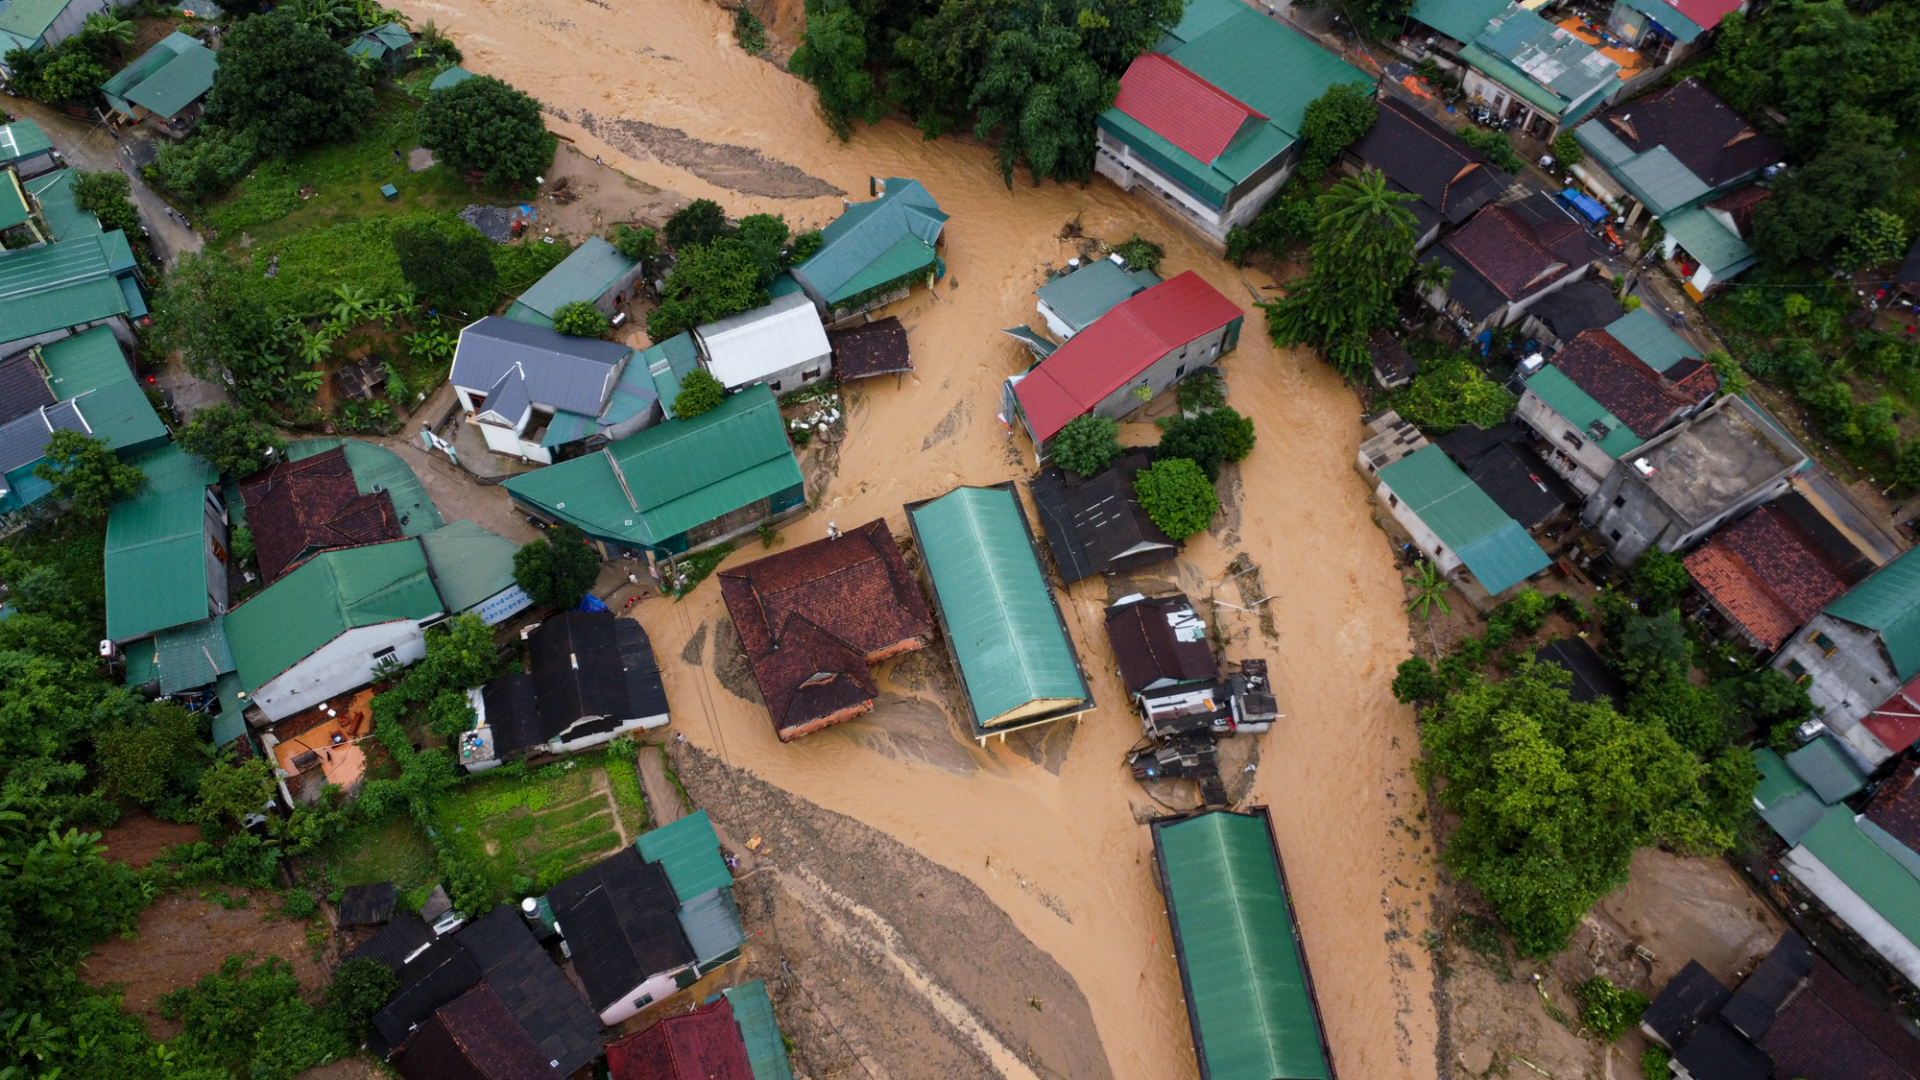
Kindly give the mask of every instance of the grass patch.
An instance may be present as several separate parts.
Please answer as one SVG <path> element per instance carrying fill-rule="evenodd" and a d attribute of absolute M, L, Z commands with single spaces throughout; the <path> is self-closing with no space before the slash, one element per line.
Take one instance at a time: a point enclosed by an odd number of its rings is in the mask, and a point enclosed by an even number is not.
<path fill-rule="evenodd" d="M 668 578 L 672 585 L 671 590 L 676 599 L 683 597 L 714 571 L 735 549 L 734 543 L 724 543 L 714 547 L 676 558 L 671 565 Z"/>
<path fill-rule="evenodd" d="M 594 768 L 606 763 L 603 754 L 586 754 L 532 771 L 508 766 L 442 794 L 433 805 L 434 828 L 445 844 L 444 856 L 472 869 L 484 884 L 490 905 L 545 887 L 618 846 L 619 838 L 604 794 L 593 791 Z"/>
<path fill-rule="evenodd" d="M 1455 914 L 1451 930 L 1454 938 L 1469 951 L 1484 958 L 1501 983 L 1510 981 L 1512 976 L 1499 926 L 1496 920 L 1470 912 L 1462 911 Z"/>
<path fill-rule="evenodd" d="M 609 753 L 606 762 L 610 788 L 618 809 L 620 818 L 629 836 L 636 837 L 650 826 L 650 811 L 645 800 L 635 762 L 622 760 Z"/>
<path fill-rule="evenodd" d="M 605 808 L 592 800 L 583 800 L 556 810 L 540 814 L 530 819 L 538 829 L 550 832 L 603 812 Z"/>
<path fill-rule="evenodd" d="M 318 855 L 327 870 L 329 889 L 357 885 L 392 881 L 402 895 L 422 897 L 440 875 L 427 839 L 409 817 L 402 816 L 386 822 L 351 829 L 330 841 Z"/>

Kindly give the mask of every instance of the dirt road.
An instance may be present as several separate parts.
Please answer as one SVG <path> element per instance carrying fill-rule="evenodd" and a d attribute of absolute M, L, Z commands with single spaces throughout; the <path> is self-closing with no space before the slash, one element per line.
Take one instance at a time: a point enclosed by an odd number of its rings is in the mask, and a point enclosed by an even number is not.
<path fill-rule="evenodd" d="M 732 45 L 727 13 L 697 0 L 650 0 L 616 12 L 588 0 L 426 0 L 402 5 L 417 22 L 432 18 L 463 48 L 468 68 L 504 78 L 549 104 L 555 128 L 646 183 L 690 197 L 713 197 L 735 215 L 765 210 L 814 227 L 842 212 L 840 197 L 743 194 L 837 189 L 865 199 L 870 175 L 918 178 L 949 213 L 946 280 L 893 307 L 908 325 L 916 374 L 855 387 L 847 435 L 818 511 L 784 529 L 787 544 L 819 538 L 830 519 L 846 526 L 881 516 L 903 534 L 905 502 L 1027 474 L 1028 456 L 996 418 L 999 385 L 1025 358 L 999 330 L 1034 318 L 1032 290 L 1079 248 L 1058 238 L 1068 223 L 1115 242 L 1137 231 L 1167 244 L 1166 274 L 1193 268 L 1251 313 L 1239 350 L 1225 361 L 1233 402 L 1259 424 L 1259 444 L 1230 491 L 1237 504 L 1164 575 L 1205 597 L 1238 551 L 1260 564 L 1275 633 L 1223 608 L 1239 654 L 1268 656 L 1287 717 L 1263 742 L 1251 798 L 1272 807 L 1340 1073 L 1375 1080 L 1433 1077 L 1436 1032 L 1427 959 L 1415 943 L 1426 926 L 1432 861 L 1407 768 L 1417 744 L 1411 715 L 1386 692 L 1394 665 L 1410 651 L 1400 583 L 1351 462 L 1358 443 L 1357 403 L 1318 359 L 1273 350 L 1250 303 L 1265 285 L 1206 253 L 1145 205 L 1105 183 L 1006 187 L 986 150 L 886 123 L 838 143 L 819 118 L 808 87 Z M 1147 833 L 1135 818 L 1155 809 L 1119 764 L 1140 729 L 1126 710 L 1099 619 L 1106 587 L 1083 582 L 1061 604 L 1102 708 L 1082 723 L 983 750 L 960 738 L 941 700 L 938 666 L 910 657 L 885 674 L 888 696 L 872 716 L 786 746 L 778 742 L 762 708 L 727 689 L 741 674 L 724 649 L 731 629 L 710 583 L 679 604 L 655 599 L 636 608 L 662 661 L 678 730 L 700 749 L 809 805 L 862 824 L 972 884 L 1082 995 L 1112 1076 L 1164 1080 L 1196 1074 Z M 967 1000 L 934 960 L 975 946 L 961 936 L 908 942 L 936 987 Z"/>

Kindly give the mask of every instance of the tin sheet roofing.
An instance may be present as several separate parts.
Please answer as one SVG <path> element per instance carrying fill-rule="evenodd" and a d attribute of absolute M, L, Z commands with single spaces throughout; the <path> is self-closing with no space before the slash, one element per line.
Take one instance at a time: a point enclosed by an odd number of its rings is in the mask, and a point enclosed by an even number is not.
<path fill-rule="evenodd" d="M 614 246 L 600 237 L 591 236 L 519 297 L 515 306 L 523 310 L 517 315 L 511 312 L 505 317 L 551 329 L 553 312 L 571 302 L 595 302 L 635 269 L 636 262 L 622 256 Z"/>
<path fill-rule="evenodd" d="M 457 386 L 488 393 L 507 376 L 516 374 L 525 381 L 527 398 L 547 407 L 598 416 L 615 384 L 620 363 L 632 352 L 627 346 L 602 340 L 563 335 L 546 327 L 490 315 L 462 329 L 449 378 Z"/>
<path fill-rule="evenodd" d="M 114 275 L 118 252 L 125 249 L 125 237 L 117 231 L 96 236 L 83 236 L 37 247 L 0 253 L 0 343 L 105 319 L 130 310 L 128 299 Z"/>
<path fill-rule="evenodd" d="M 360 494 L 388 493 L 399 516 L 402 535 L 417 536 L 441 527 L 443 520 L 416 473 L 396 452 L 382 445 L 358 439 L 317 438 L 291 441 L 285 450 L 288 460 L 299 461 L 337 447 L 343 448 Z"/>
<path fill-rule="evenodd" d="M 670 417 L 671 407 L 681 390 L 681 379 L 700 366 L 698 348 L 690 332 L 684 332 L 641 351 L 629 365 L 644 368 L 651 378 L 659 401 Z"/>
<path fill-rule="evenodd" d="M 0 13 L 0 30 L 25 39 L 37 39 L 45 34 L 62 12 L 66 10 L 70 0 L 15 0 L 10 6 Z"/>
<path fill-rule="evenodd" d="M 1506 11 L 1512 0 L 1419 0 L 1410 12 L 1412 18 L 1462 43 L 1472 42 L 1484 30 L 1492 19 Z"/>
<path fill-rule="evenodd" d="M 217 62 L 215 53 L 190 35 L 175 31 L 103 84 L 102 91 L 113 105 L 125 113 L 127 103 L 145 108 L 163 117 L 173 117 L 210 91 Z"/>
<path fill-rule="evenodd" d="M 1701 351 L 1681 338 L 1663 320 L 1642 306 L 1605 325 L 1605 332 L 1625 347 L 1655 372 L 1665 372 L 1681 359 L 1699 358 Z"/>
<path fill-rule="evenodd" d="M 35 121 L 27 118 L 0 127 L 0 166 L 52 151 L 54 145 Z"/>
<path fill-rule="evenodd" d="M 1920 674 L 1920 549 L 1910 549 L 1824 609 L 1826 613 L 1878 632 L 1900 679 L 1905 682 Z"/>
<path fill-rule="evenodd" d="M 1856 824 L 1854 811 L 1844 805 L 1831 806 L 1799 843 L 1908 941 L 1920 946 L 1920 880 L 1866 835 Z"/>
<path fill-rule="evenodd" d="M 161 631 L 155 636 L 162 695 L 167 695 L 211 684 L 221 676 L 233 672 L 235 665 L 224 630 L 224 616 L 217 616 Z"/>
<path fill-rule="evenodd" d="M 321 553 L 228 613 L 226 624 L 236 666 L 250 692 L 258 690 L 349 629 L 406 619 L 425 619 L 445 609 L 434 588 L 420 543 L 408 539 Z"/>
<path fill-rule="evenodd" d="M 720 842 L 704 809 L 641 834 L 635 846 L 646 861 L 662 863 L 676 895 L 684 902 L 718 888 L 731 887 L 733 879 L 720 853 Z"/>
<path fill-rule="evenodd" d="M 48 384 L 55 396 L 61 400 L 70 399 L 84 392 L 116 383 L 133 383 L 134 378 L 117 340 L 107 326 L 97 328 L 41 346 L 41 358 L 48 371 Z"/>
<path fill-rule="evenodd" d="M 1689 208 L 1662 219 L 1668 234 L 1688 254 L 1707 268 L 1716 281 L 1724 281 L 1755 265 L 1758 260 L 1750 245 L 1731 231 L 1714 215 L 1698 208 Z"/>
<path fill-rule="evenodd" d="M 99 235 L 103 230 L 97 217 L 80 209 L 75 200 L 72 188 L 77 172 L 71 169 L 60 169 L 24 182 L 25 189 L 38 202 L 42 217 L 56 241 Z"/>
<path fill-rule="evenodd" d="M 784 1043 L 764 981 L 756 979 L 722 991 L 732 1007 L 735 1020 L 747 1047 L 754 1080 L 794 1080 Z"/>
<path fill-rule="evenodd" d="M 1438 446 L 1429 446 L 1378 470 L 1379 479 L 1445 544 L 1452 548 L 1489 593 L 1497 594 L 1550 565 L 1546 555 L 1519 524 L 1498 507 Z"/>
<path fill-rule="evenodd" d="M 1264 122 L 1267 117 L 1165 55 L 1150 52 L 1135 59 L 1122 76 L 1114 107 L 1136 120 L 1201 162 L 1213 163 L 1248 124 Z"/>
<path fill-rule="evenodd" d="M 922 557 L 972 705 L 977 727 L 990 727 L 998 718 L 1037 701 L 1085 701 L 1091 698 L 1034 553 L 1028 529 L 1014 493 L 1006 488 L 963 487 L 909 510 L 922 551 Z"/>
<path fill-rule="evenodd" d="M 463 612 L 515 585 L 513 565 L 516 546 L 497 534 L 469 520 L 462 519 L 426 533 L 421 536 L 439 593 L 450 612 Z"/>
<path fill-rule="evenodd" d="M 693 331 L 707 357 L 709 371 L 729 388 L 749 384 L 786 369 L 831 357 L 831 348 L 817 310 L 804 293 L 792 293 L 765 306 L 698 327 Z"/>
<path fill-rule="evenodd" d="M 209 608 L 205 545 L 205 485 L 214 479 L 212 467 L 172 445 L 132 463 L 145 469 L 154 468 L 145 487 L 132 499 L 114 505 L 109 516 L 103 569 L 107 601 L 107 637 L 120 641 L 208 618 Z M 196 483 L 173 484 L 165 467 L 176 462 L 193 467 L 182 471 Z"/>
<path fill-rule="evenodd" d="M 1187 994 L 1187 1009 L 1203 1074 L 1215 1080 L 1330 1080 L 1332 1073 L 1305 960 L 1299 945 L 1292 906 L 1283 883 L 1267 811 L 1256 814 L 1210 812 L 1182 821 L 1160 821 L 1152 824 L 1156 856 Z"/>
<path fill-rule="evenodd" d="M 891 176 L 886 182 L 885 192 L 876 200 L 855 204 L 822 230 L 822 245 L 812 256 L 792 268 L 791 274 L 804 280 L 830 303 L 850 298 L 869 285 L 855 285 L 856 279 L 871 280 L 876 276 L 868 271 L 907 239 L 917 240 L 930 253 L 948 219 L 931 194 L 918 181 Z M 908 266 L 870 282 L 879 285 L 913 269 Z"/>
<path fill-rule="evenodd" d="M 1037 297 L 1077 333 L 1118 305 L 1145 290 L 1161 283 L 1161 279 L 1151 271 L 1141 270 L 1129 272 L 1107 259 L 1099 259 L 1079 269 L 1055 278 L 1034 292 Z"/>

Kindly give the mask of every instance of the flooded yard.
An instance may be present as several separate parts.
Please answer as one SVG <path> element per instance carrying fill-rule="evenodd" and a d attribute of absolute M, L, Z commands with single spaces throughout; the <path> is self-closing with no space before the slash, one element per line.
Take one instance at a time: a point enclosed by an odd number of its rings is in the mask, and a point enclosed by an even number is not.
<path fill-rule="evenodd" d="M 732 44 L 729 13 L 697 0 L 649 0 L 613 9 L 591 0 L 404 3 L 415 22 L 434 19 L 465 52 L 467 68 L 506 79 L 547 103 L 555 130 L 639 181 L 688 198 L 715 198 L 733 215 L 767 211 L 815 228 L 869 193 L 869 176 L 917 178 L 953 217 L 945 236 L 946 279 L 889 309 L 906 323 L 916 372 L 855 385 L 846 436 L 830 462 L 809 454 L 809 475 L 826 484 L 817 511 L 785 528 L 786 545 L 880 517 L 905 534 L 904 503 L 1029 474 L 1032 451 L 997 419 L 1000 382 L 1027 358 L 1001 328 L 1028 323 L 1044 272 L 1083 252 L 1067 231 L 1118 243 L 1137 232 L 1166 245 L 1165 277 L 1192 268 L 1250 313 L 1239 349 L 1224 360 L 1233 405 L 1255 419 L 1260 442 L 1223 491 L 1233 504 L 1159 576 L 1177 582 L 1231 633 L 1230 657 L 1267 657 L 1285 717 L 1261 743 L 1249 798 L 1271 806 L 1338 1069 L 1346 1077 L 1427 1079 L 1436 1073 L 1433 977 L 1419 938 L 1428 927 L 1433 859 L 1409 765 L 1418 747 L 1412 715 L 1387 693 L 1394 666 L 1411 650 L 1399 579 L 1352 462 L 1360 435 L 1355 397 L 1314 357 L 1272 349 L 1254 303 L 1273 283 L 1215 258 L 1145 204 L 1105 183 L 1006 187 L 988 150 L 888 122 L 839 143 L 818 116 L 809 87 Z M 741 694 L 730 623 L 711 583 L 678 604 L 655 598 L 636 608 L 663 663 L 677 731 L 717 763 L 704 801 L 725 824 L 728 774 L 751 773 L 746 822 L 789 805 L 848 818 L 899 847 L 871 870 L 877 883 L 908 881 L 920 859 L 963 881 L 857 926 L 852 945 L 822 937 L 814 955 L 899 941 L 897 975 L 928 1006 L 915 1016 L 978 1048 L 978 1075 L 1098 1075 L 1165 1080 L 1197 1073 L 1143 817 L 1160 812 L 1120 763 L 1140 733 L 1117 680 L 1101 623 L 1106 584 L 1077 584 L 1060 602 L 1100 707 L 1085 720 L 979 748 L 961 735 L 944 661 L 932 652 L 894 662 L 874 714 L 791 744 L 779 743 L 764 709 Z M 804 906 L 791 925 L 839 925 L 822 912 L 873 911 L 876 899 L 839 891 L 833 873 L 780 860 Z M 1047 986 L 1043 993 L 966 976 L 957 961 L 1006 941 L 1008 969 Z M 1226 567 L 1240 553 L 1259 566 L 1271 626 L 1204 598 L 1247 606 Z M 883 1040 L 855 1051 L 874 1076 L 925 1076 L 924 1064 L 886 1053 Z M 979 939 L 964 933 L 976 895 L 1004 915 Z M 1151 441 L 1151 428 L 1130 424 L 1125 441 Z M 750 561 L 762 549 L 749 543 L 731 561 Z"/>

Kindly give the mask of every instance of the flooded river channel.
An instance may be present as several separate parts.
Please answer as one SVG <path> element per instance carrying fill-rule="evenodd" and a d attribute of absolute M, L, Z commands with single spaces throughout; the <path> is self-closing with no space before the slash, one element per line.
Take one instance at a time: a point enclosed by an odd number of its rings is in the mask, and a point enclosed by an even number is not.
<path fill-rule="evenodd" d="M 1239 349 L 1225 359 L 1232 404 L 1256 420 L 1259 445 L 1223 490 L 1234 503 L 1167 574 L 1194 596 L 1244 602 L 1225 565 L 1241 551 L 1259 566 L 1272 628 L 1224 607 L 1233 656 L 1268 656 L 1285 719 L 1259 745 L 1252 801 L 1271 806 L 1339 1073 L 1354 1080 L 1426 1080 L 1436 1074 L 1432 973 L 1421 942 L 1433 878 L 1430 838 L 1408 766 L 1418 747 L 1412 716 L 1387 693 L 1393 668 L 1410 650 L 1400 579 L 1352 465 L 1360 432 L 1355 399 L 1316 358 L 1272 349 L 1252 300 L 1269 282 L 1212 256 L 1145 205 L 1108 184 L 1005 187 L 988 151 L 889 122 L 838 142 L 817 114 L 811 89 L 773 64 L 744 54 L 731 40 L 729 13 L 698 0 L 464 0 L 402 4 L 417 24 L 433 18 L 465 52 L 468 69 L 503 78 L 547 103 L 551 125 L 589 155 L 661 189 L 719 201 L 732 215 L 766 211 L 815 228 L 867 194 L 869 175 L 918 178 L 947 211 L 946 280 L 894 307 L 908 326 L 916 373 L 857 385 L 846 437 L 818 510 L 784 530 L 790 544 L 879 517 L 905 534 L 904 502 L 1027 475 L 1031 453 L 996 418 L 999 385 L 1026 357 L 1000 329 L 1029 322 L 1044 271 L 1076 253 L 1062 226 L 1116 242 L 1137 231 L 1166 245 L 1165 276 L 1192 268 L 1250 312 Z M 702 751 L 797 798 L 858 821 L 971 882 L 1078 985 L 1112 1077 L 1171 1080 L 1196 1073 L 1147 832 L 1135 819 L 1155 808 L 1120 763 L 1140 728 L 1126 707 L 1100 623 L 1107 587 L 1082 581 L 1061 602 L 1101 708 L 1077 726 L 981 750 L 962 737 L 940 706 L 941 664 L 906 659 L 885 674 L 889 696 L 872 717 L 782 746 L 762 710 L 727 688 L 726 617 L 716 588 L 703 586 L 681 605 L 655 600 L 638 609 L 667 672 L 678 730 Z M 982 1006 L 958 987 L 929 985 L 942 1014 L 963 1030 Z M 1031 1075 L 1019 1060 L 983 1043 L 981 1052 L 1003 1076 Z M 1152 428 L 1129 424 L 1128 441 L 1149 441 Z"/>

